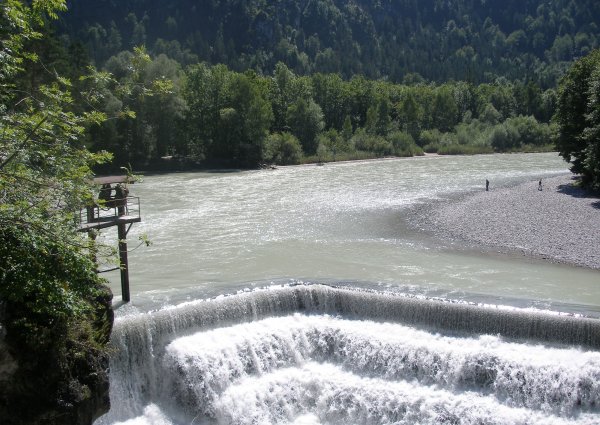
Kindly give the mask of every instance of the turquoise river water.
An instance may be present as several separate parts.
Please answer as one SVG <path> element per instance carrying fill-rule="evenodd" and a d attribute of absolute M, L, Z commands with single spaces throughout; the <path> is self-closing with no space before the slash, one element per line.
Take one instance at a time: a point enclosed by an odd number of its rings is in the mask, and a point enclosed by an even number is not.
<path fill-rule="evenodd" d="M 113 337 L 114 352 L 111 362 L 111 411 L 96 424 L 289 424 L 600 424 L 600 281 L 598 272 L 514 255 L 481 252 L 412 228 L 409 218 L 470 191 L 484 190 L 486 177 L 493 188 L 564 174 L 568 166 L 554 154 L 516 154 L 463 157 L 428 157 L 285 167 L 276 170 L 187 173 L 147 176 L 130 191 L 142 201 L 142 223 L 134 225 L 129 234 L 132 303 L 121 305 L 118 272 L 105 273 L 115 294 L 116 319 Z M 139 234 L 147 234 L 153 245 L 134 249 Z M 111 231 L 104 231 L 107 243 L 116 243 Z"/>

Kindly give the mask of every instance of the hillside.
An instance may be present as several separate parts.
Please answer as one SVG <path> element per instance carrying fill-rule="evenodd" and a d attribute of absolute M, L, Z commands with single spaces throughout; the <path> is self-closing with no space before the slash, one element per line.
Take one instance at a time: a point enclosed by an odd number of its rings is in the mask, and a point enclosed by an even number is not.
<path fill-rule="evenodd" d="M 200 61 L 226 64 L 236 72 L 250 68 L 269 75 L 278 61 L 284 62 L 295 74 L 339 73 L 346 78 L 359 73 L 371 79 L 383 78 L 395 82 L 462 80 L 474 83 L 490 82 L 501 76 L 511 80 L 534 80 L 543 88 L 553 87 L 573 59 L 583 56 L 600 44 L 600 2 L 593 0 L 559 0 L 550 2 L 538 0 L 333 0 L 216 0 L 199 2 L 192 0 L 70 0 L 68 14 L 63 17 L 61 29 L 72 37 L 83 41 L 97 65 L 121 51 L 144 43 L 152 54 L 164 53 L 184 65 Z"/>

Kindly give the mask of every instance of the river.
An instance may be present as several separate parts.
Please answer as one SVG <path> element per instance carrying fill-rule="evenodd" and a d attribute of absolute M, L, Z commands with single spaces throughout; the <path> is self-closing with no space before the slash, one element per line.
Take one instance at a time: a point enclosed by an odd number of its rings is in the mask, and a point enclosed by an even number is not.
<path fill-rule="evenodd" d="M 469 192 L 483 189 L 488 178 L 491 189 L 566 173 L 567 165 L 554 153 L 411 158 L 284 167 L 274 170 L 188 173 L 148 176 L 130 189 L 142 202 L 142 223 L 134 225 L 128 237 L 132 249 L 139 234 L 146 234 L 153 243 L 129 252 L 132 302 L 121 306 L 118 273 L 106 273 L 116 298 L 115 353 L 111 362 L 111 411 L 98 424 L 238 424 L 549 423 L 599 423 L 600 387 L 600 332 L 595 320 L 572 316 L 599 316 L 598 272 L 512 255 L 485 253 L 418 231 L 409 224 L 413 216 Z M 114 235 L 105 230 L 106 242 L 114 244 Z"/>

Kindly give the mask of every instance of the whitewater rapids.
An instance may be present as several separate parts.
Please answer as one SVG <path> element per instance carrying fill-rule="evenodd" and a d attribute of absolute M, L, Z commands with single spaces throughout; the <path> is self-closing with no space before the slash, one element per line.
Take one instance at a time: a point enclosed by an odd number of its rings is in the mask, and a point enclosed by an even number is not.
<path fill-rule="evenodd" d="M 196 301 L 155 312 L 119 318 L 112 338 L 116 350 L 112 362 L 111 412 L 96 423 L 101 424 L 233 424 L 347 425 L 358 424 L 600 424 L 600 326 L 598 320 L 555 313 L 465 304 L 317 285 L 300 285 L 269 288 L 205 301 Z"/>

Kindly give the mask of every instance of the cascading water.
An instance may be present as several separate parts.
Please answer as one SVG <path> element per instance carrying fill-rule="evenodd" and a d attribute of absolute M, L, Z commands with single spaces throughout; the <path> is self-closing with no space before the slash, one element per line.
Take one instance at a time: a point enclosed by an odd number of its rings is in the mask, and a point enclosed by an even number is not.
<path fill-rule="evenodd" d="M 416 205 L 450 201 L 458 193 L 479 189 L 487 177 L 496 187 L 530 180 L 537 195 L 537 180 L 566 172 L 566 165 L 554 154 L 533 155 L 491 155 L 330 164 L 323 167 L 293 167 L 261 172 L 219 173 L 185 173 L 150 177 L 131 189 L 142 198 L 143 222 L 133 227 L 130 239 L 139 231 L 148 234 L 154 245 L 130 253 L 132 303 L 118 308 L 112 340 L 111 379 L 111 411 L 97 421 L 97 425 L 268 424 L 286 425 L 441 424 L 600 424 L 600 300 L 597 271 L 562 266 L 534 260 L 476 253 L 450 241 L 439 241 L 408 227 L 405 218 L 416 210 Z M 118 273 L 111 280 L 118 300 Z"/>
<path fill-rule="evenodd" d="M 599 320 L 530 310 L 486 307 L 319 285 L 300 285 L 269 288 L 205 301 L 198 301 L 155 312 L 118 319 L 113 339 L 117 351 L 112 361 L 111 413 L 98 424 L 132 420 L 126 423 L 178 424 L 414 424 L 460 423 L 465 424 L 598 424 L 600 419 L 600 342 Z"/>

